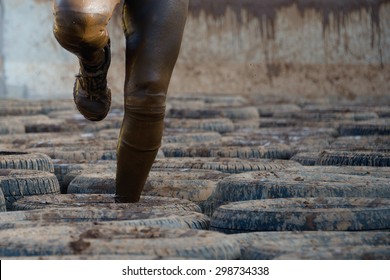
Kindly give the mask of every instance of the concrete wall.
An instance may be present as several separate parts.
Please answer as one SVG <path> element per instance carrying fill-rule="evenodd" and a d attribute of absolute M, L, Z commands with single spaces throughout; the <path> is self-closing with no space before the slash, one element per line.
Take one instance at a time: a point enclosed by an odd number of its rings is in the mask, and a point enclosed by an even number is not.
<path fill-rule="evenodd" d="M 344 98 L 349 100 L 361 97 L 378 98 L 390 94 L 390 0 L 240 0 L 190 0 L 190 17 L 187 22 L 181 53 L 170 86 L 170 95 L 184 92 L 193 93 L 203 92 L 277 96 L 281 98 L 297 97 Z M 4 10 L 2 30 L 0 36 L 0 53 L 4 58 L 3 74 L 7 91 L 0 94 L 10 97 L 51 98 L 63 97 L 71 98 L 74 75 L 77 71 L 77 60 L 59 46 L 52 36 L 52 23 L 51 0 L 2 0 Z M 111 20 L 109 29 L 112 39 L 113 59 L 109 77 L 114 97 L 120 100 L 122 95 L 124 64 L 124 41 L 119 13 Z"/>
<path fill-rule="evenodd" d="M 3 21 L 4 13 L 2 0 L 0 0 L 0 96 L 1 98 L 4 94 L 5 96 L 5 85 L 4 70 L 3 49 L 3 31 L 4 23 Z"/>

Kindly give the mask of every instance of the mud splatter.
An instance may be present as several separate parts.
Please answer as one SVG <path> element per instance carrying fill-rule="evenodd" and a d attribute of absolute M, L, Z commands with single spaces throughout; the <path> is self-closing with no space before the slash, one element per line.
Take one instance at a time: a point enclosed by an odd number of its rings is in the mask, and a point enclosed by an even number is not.
<path fill-rule="evenodd" d="M 83 239 L 80 238 L 79 240 L 75 241 L 69 242 L 69 246 L 73 251 L 76 254 L 80 254 L 85 250 L 90 247 L 91 243 L 83 240 Z"/>
<path fill-rule="evenodd" d="M 267 76 L 270 82 L 272 82 L 273 77 L 277 77 L 281 74 L 282 70 L 282 68 L 281 64 L 273 63 L 268 63 L 267 62 L 266 67 Z"/>

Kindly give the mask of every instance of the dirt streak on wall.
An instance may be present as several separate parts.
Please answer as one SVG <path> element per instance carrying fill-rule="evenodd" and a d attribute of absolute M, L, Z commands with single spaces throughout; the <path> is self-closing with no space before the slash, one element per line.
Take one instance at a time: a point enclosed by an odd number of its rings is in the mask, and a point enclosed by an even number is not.
<path fill-rule="evenodd" d="M 389 77 L 390 51 L 390 0 L 212 0 L 190 0 L 190 15 L 184 40 L 184 47 L 177 66 L 177 75 L 186 87 L 182 87 L 174 80 L 171 88 L 175 91 L 182 91 L 189 88 L 191 78 L 196 80 L 196 92 L 209 91 L 219 92 L 263 94 L 286 96 L 286 92 L 294 92 L 302 96 L 315 95 L 324 97 L 328 96 L 352 99 L 358 96 L 377 96 L 390 91 Z"/>
<path fill-rule="evenodd" d="M 390 0 L 190 0 L 190 9 L 180 54 L 169 89 L 169 95 L 184 93 L 223 93 L 277 96 L 308 96 L 333 97 L 337 99 L 341 96 L 351 99 L 360 96 L 390 95 Z M 7 96 L 48 97 L 71 97 L 75 74 L 79 71 L 76 57 L 59 46 L 52 33 L 52 0 L 17 1 L 13 0 L 0 0 L 5 9 L 3 20 L 3 48 L 0 52 L 5 58 L 4 72 L 0 71 L 6 81 Z M 109 81 L 114 99 L 123 100 L 123 92 L 125 43 L 120 10 L 110 20 L 109 29 L 111 40 L 112 61 L 109 73 Z"/>
<path fill-rule="evenodd" d="M 242 22 L 242 11 L 245 10 L 249 17 L 258 19 L 262 24 L 260 25 L 262 34 L 266 34 L 268 38 L 274 38 L 275 34 L 275 19 L 277 15 L 277 11 L 283 8 L 296 5 L 302 16 L 304 16 L 306 10 L 314 10 L 322 16 L 323 31 L 325 32 L 330 23 L 330 16 L 334 16 L 336 28 L 340 31 L 340 27 L 345 24 L 345 20 L 348 15 L 354 12 L 364 10 L 371 14 L 372 32 L 372 44 L 373 44 L 375 34 L 380 34 L 380 25 L 379 12 L 382 4 L 386 3 L 390 3 L 390 0 L 263 0 L 259 1 L 247 0 L 215 0 L 211 1 L 207 0 L 190 0 L 190 11 L 193 16 L 198 17 L 202 11 L 216 19 L 226 16 L 226 10 L 229 8 L 234 12 L 239 22 Z"/>

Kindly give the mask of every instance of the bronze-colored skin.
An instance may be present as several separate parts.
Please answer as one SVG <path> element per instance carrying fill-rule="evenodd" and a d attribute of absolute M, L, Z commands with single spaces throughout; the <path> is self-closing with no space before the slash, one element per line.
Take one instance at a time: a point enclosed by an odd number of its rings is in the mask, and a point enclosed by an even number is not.
<path fill-rule="evenodd" d="M 165 103 L 167 91 L 173 69 L 177 59 L 180 47 L 188 9 L 188 0 L 112 0 L 54 0 L 54 34 L 59 43 L 66 49 L 78 56 L 82 63 L 92 68 L 103 63 L 104 53 L 103 49 L 109 41 L 109 36 L 106 27 L 116 6 L 123 3 L 123 21 L 126 43 L 126 71 L 124 89 L 124 95 L 125 113 L 118 142 L 117 153 L 116 202 L 135 202 L 139 201 L 142 190 L 161 143 L 163 131 L 163 121 L 165 114 Z"/>

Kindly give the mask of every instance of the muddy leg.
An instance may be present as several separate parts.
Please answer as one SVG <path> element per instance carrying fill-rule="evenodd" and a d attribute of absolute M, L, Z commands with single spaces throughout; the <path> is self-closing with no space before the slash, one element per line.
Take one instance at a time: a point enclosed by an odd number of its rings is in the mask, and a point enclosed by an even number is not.
<path fill-rule="evenodd" d="M 57 40 L 64 48 L 78 56 L 80 64 L 80 68 L 79 72 L 76 76 L 73 92 L 74 101 L 79 112 L 87 119 L 91 121 L 99 121 L 104 119 L 107 115 L 110 109 L 111 101 L 111 91 L 107 84 L 107 75 L 110 65 L 111 59 L 110 42 L 107 27 L 108 22 L 119 0 L 85 0 L 81 1 L 77 0 L 54 0 L 54 34 Z"/>
<path fill-rule="evenodd" d="M 102 64 L 105 58 L 103 49 L 109 41 L 109 35 L 106 27 L 116 6 L 121 0 L 109 0 L 105 1 L 87 0 L 83 1 L 75 0 L 53 0 L 54 23 L 53 30 L 55 37 L 62 47 L 78 56 L 82 63 L 91 67 Z"/>
<path fill-rule="evenodd" d="M 124 91 L 125 95 L 125 113 L 118 143 L 117 155 L 116 202 L 137 202 L 140 197 L 142 190 L 161 143 L 163 131 L 163 121 L 165 113 L 165 101 L 168 87 L 174 66 L 179 52 L 188 9 L 188 0 L 145 0 L 141 1 L 125 0 L 123 17 L 126 39 L 126 74 Z"/>

